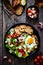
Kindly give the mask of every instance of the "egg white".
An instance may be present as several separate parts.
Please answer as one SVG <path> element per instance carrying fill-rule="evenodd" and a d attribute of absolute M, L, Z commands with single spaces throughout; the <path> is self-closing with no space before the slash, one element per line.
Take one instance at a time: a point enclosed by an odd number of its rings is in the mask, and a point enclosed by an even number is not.
<path fill-rule="evenodd" d="M 28 41 L 29 38 L 33 38 L 30 36 L 28 36 L 25 41 L 25 46 L 26 44 L 27 48 L 31 49 L 36 46 L 36 43 L 34 37 L 33 40 L 34 40 L 32 44 L 29 44 Z"/>

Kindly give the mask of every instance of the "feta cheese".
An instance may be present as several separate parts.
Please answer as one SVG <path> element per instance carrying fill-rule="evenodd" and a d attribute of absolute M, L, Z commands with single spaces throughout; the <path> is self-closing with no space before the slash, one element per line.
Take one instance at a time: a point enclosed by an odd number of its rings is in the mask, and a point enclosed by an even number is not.
<path fill-rule="evenodd" d="M 17 47 L 20 49 L 22 49 L 22 46 Z"/>
<path fill-rule="evenodd" d="M 14 28 L 10 29 L 10 34 L 12 35 L 14 33 L 14 29 L 12 29 Z"/>
<path fill-rule="evenodd" d="M 34 6 L 32 9 L 33 10 L 35 10 Z"/>
<path fill-rule="evenodd" d="M 7 38 L 6 41 L 8 43 L 12 42 L 11 41 L 11 38 Z"/>
<path fill-rule="evenodd" d="M 27 52 L 30 53 L 32 51 L 28 50 Z"/>
<path fill-rule="evenodd" d="M 33 14 L 32 16 L 29 17 L 34 18 Z"/>
<path fill-rule="evenodd" d="M 13 44 L 11 44 L 10 47 L 13 47 Z"/>
<path fill-rule="evenodd" d="M 36 10 L 32 10 L 32 13 L 35 14 Z"/>
<path fill-rule="evenodd" d="M 4 42 L 7 43 L 7 41 Z"/>

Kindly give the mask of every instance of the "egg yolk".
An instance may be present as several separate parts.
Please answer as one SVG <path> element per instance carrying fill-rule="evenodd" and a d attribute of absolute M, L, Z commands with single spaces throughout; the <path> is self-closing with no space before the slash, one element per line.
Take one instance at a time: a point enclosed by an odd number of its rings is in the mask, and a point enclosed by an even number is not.
<path fill-rule="evenodd" d="M 29 38 L 28 40 L 28 44 L 32 44 L 33 42 L 33 38 Z"/>

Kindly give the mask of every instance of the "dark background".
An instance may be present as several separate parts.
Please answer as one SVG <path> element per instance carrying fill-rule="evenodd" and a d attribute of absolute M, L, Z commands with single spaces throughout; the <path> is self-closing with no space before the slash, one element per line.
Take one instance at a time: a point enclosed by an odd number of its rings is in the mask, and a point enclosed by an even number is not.
<path fill-rule="evenodd" d="M 40 51 L 42 52 L 43 55 L 43 30 L 40 31 L 40 30 L 37 28 L 38 22 L 43 22 L 43 7 L 42 8 L 39 8 L 39 20 L 35 22 L 35 21 L 32 22 L 32 21 L 30 21 L 27 19 L 27 17 L 26 17 L 26 10 L 28 6 L 30 6 L 30 5 L 34 5 L 35 2 L 34 0 L 27 0 L 27 4 L 25 8 L 24 13 L 20 16 L 13 15 L 9 17 L 4 11 L 3 13 L 1 12 L 2 10 L 1 10 L 1 4 L 0 4 L 0 65 L 10 65 L 7 60 L 3 60 L 3 62 L 2 62 L 3 56 L 5 56 L 5 55 L 8 56 L 8 58 L 11 58 L 12 59 L 12 64 L 11 65 L 34 65 L 34 63 L 33 63 L 33 59 L 32 59 L 33 57 L 32 58 L 29 58 L 25 60 L 17 59 L 17 58 L 9 54 L 6 50 L 4 46 L 4 37 L 7 30 L 14 24 L 16 24 L 16 23 L 23 23 L 24 22 L 24 23 L 26 22 L 32 25 L 37 29 L 40 35 L 40 38 L 41 38 L 41 43 L 40 43 Z M 3 15 L 3 21 L 2 21 L 2 15 Z M 12 17 L 14 17 L 12 18 Z M 0 2 L 1 3 L 1 2 Z M 4 6 L 3 7 L 4 7 Z M 10 17 L 11 17 L 11 18 Z M 34 23 L 33 23 L 34 22 Z"/>

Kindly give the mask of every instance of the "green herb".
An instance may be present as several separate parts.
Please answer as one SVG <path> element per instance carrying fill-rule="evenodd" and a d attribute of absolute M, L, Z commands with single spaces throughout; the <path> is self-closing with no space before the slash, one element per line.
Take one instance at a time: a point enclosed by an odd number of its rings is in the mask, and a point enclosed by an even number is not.
<path fill-rule="evenodd" d="M 9 44 L 6 44 L 6 46 L 8 49 L 12 49 L 11 48 Z"/>
<path fill-rule="evenodd" d="M 9 30 L 7 34 L 10 34 L 10 32 Z"/>
<path fill-rule="evenodd" d="M 17 39 L 13 38 L 12 37 L 11 41 L 14 45 L 17 41 Z"/>
<path fill-rule="evenodd" d="M 25 34 L 24 37 L 27 37 L 28 35 L 29 34 Z"/>

